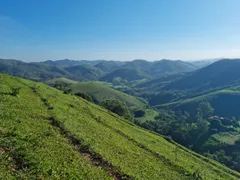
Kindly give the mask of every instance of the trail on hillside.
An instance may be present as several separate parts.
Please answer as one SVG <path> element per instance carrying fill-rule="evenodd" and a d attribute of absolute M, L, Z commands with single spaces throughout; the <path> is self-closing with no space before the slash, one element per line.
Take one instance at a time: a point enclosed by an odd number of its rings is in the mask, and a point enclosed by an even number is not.
<path fill-rule="evenodd" d="M 55 128 L 63 137 L 67 139 L 69 143 L 73 146 L 75 150 L 79 152 L 80 156 L 89 159 L 94 166 L 100 167 L 106 171 L 110 176 L 117 180 L 129 180 L 134 179 L 128 175 L 121 172 L 115 167 L 110 163 L 105 160 L 99 155 L 95 153 L 90 151 L 89 146 L 85 145 L 78 139 L 74 137 L 75 136 L 71 134 L 71 132 L 66 130 L 61 122 L 56 119 L 53 115 L 51 111 L 54 108 L 48 103 L 47 99 L 43 98 L 37 91 L 37 88 L 35 87 L 30 87 L 35 94 L 40 98 L 42 102 L 48 110 L 50 117 L 48 120 L 49 120 L 51 125 L 55 127 Z"/>

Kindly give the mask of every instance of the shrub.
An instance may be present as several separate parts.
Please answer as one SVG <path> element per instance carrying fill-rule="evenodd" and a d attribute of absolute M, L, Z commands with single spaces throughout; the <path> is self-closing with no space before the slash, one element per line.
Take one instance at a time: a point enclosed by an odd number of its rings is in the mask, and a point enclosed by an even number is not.
<path fill-rule="evenodd" d="M 70 89 L 65 89 L 64 92 L 64 94 L 70 94 L 72 90 Z"/>
<path fill-rule="evenodd" d="M 124 102 L 122 102 L 116 99 L 109 99 L 102 101 L 101 104 L 103 107 L 121 116 L 122 116 L 127 119 L 132 120 L 133 120 L 133 115 L 132 113 Z"/>
<path fill-rule="evenodd" d="M 143 117 L 145 115 L 145 111 L 143 110 L 136 110 L 134 113 L 134 117 L 139 118 L 139 117 Z"/>
<path fill-rule="evenodd" d="M 90 96 L 83 92 L 79 92 L 74 94 L 74 95 L 78 96 L 88 101 L 92 102 L 92 100 L 91 96 Z"/>
<path fill-rule="evenodd" d="M 15 88 L 12 88 L 12 92 L 11 95 L 13 96 L 17 96 L 19 93 L 21 88 L 17 87 L 13 87 Z"/>

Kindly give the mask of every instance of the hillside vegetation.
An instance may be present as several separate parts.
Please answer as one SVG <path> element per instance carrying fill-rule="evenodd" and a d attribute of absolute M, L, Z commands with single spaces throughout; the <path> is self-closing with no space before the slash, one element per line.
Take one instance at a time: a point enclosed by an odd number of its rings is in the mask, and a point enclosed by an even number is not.
<path fill-rule="evenodd" d="M 208 66 L 202 68 L 195 71 L 184 73 L 172 75 L 167 75 L 160 77 L 156 77 L 144 82 L 139 83 L 135 85 L 136 90 L 136 94 L 145 98 L 149 103 L 149 104 L 154 106 L 173 102 L 178 100 L 182 100 L 204 95 L 213 92 L 234 87 L 240 85 L 240 75 L 239 71 L 240 65 L 240 59 L 224 59 L 213 63 Z"/>
<path fill-rule="evenodd" d="M 108 86 L 101 82 L 80 82 L 69 86 L 73 93 L 82 92 L 84 92 L 91 96 L 97 103 L 101 103 L 104 99 L 108 99 L 112 98 L 120 100 L 130 106 L 136 106 L 140 107 L 144 106 L 144 103 L 136 98 L 127 94 L 116 90 Z"/>
<path fill-rule="evenodd" d="M 177 61 L 169 60 L 163 60 L 151 62 L 144 60 L 135 60 L 129 62 L 122 66 L 126 68 L 131 68 L 140 70 L 145 73 L 152 77 L 174 74 L 185 72 L 193 71 L 197 69 L 194 65 L 187 62 L 182 61 L 178 60 Z"/>
<path fill-rule="evenodd" d="M 72 74 L 79 79 L 84 80 L 96 80 L 103 75 L 103 72 L 99 69 L 93 66 L 87 64 L 83 64 L 83 65 L 74 66 L 66 67 L 65 70 L 70 73 Z"/>
<path fill-rule="evenodd" d="M 0 177 L 6 179 L 185 179 L 240 179 L 240 174 L 214 161 L 192 152 L 177 144 L 160 136 L 142 129 L 124 120 L 100 107 L 73 95 L 68 95 L 40 83 L 36 83 L 26 80 L 2 74 L 0 74 L 0 116 L 1 122 L 0 130 L 1 134 L 0 161 Z"/>
<path fill-rule="evenodd" d="M 174 140 L 183 145 L 188 147 L 197 152 L 214 159 L 240 172 L 239 136 L 240 132 L 240 113 L 239 109 L 240 103 L 240 76 L 239 72 L 240 64 L 240 59 L 224 59 L 198 70 L 192 72 L 169 76 L 157 77 L 145 82 L 140 83 L 135 86 L 135 94 L 143 98 L 152 106 L 156 108 L 160 111 L 160 116 L 156 117 L 156 121 L 148 122 L 146 121 L 139 125 L 162 134 L 171 136 Z"/>
<path fill-rule="evenodd" d="M 104 82 L 79 82 L 66 87 L 69 89 L 71 89 L 71 93 L 76 94 L 74 93 L 83 92 L 87 94 L 92 98 L 95 103 L 99 104 L 103 101 L 107 99 L 116 99 L 121 101 L 122 102 L 126 103 L 127 107 L 128 105 L 133 112 L 133 114 L 136 110 L 140 110 L 140 109 L 144 111 L 144 115 L 140 117 L 136 117 L 136 119 L 140 122 L 142 122 L 148 120 L 154 120 L 154 119 L 158 114 L 158 112 L 146 106 L 148 105 L 142 100 L 139 100 L 139 99 L 135 97 L 119 91 L 112 88 Z"/>
<path fill-rule="evenodd" d="M 192 71 L 197 68 L 193 65 L 183 61 L 179 61 L 163 60 L 152 62 L 147 61 L 143 60 L 137 60 L 126 62 L 117 61 L 95 60 L 91 61 L 83 60 L 79 61 L 64 59 L 66 60 L 55 60 L 57 61 L 48 60 L 44 62 L 40 62 L 28 63 L 17 60 L 4 59 L 0 59 L 0 72 L 10 74 L 16 76 L 22 77 L 33 80 L 41 81 L 45 81 L 53 78 L 57 78 L 61 77 L 68 78 L 74 80 L 82 80 L 86 81 L 91 80 L 100 80 L 111 82 L 116 78 L 121 78 L 120 82 L 125 84 L 132 81 L 139 80 L 143 80 L 154 77 L 166 75 Z"/>
<path fill-rule="evenodd" d="M 226 60 L 221 60 L 214 63 L 208 66 L 198 70 L 195 72 L 191 73 L 190 72 L 188 76 L 182 78 L 182 79 L 175 81 L 164 87 L 164 89 L 169 90 L 175 89 L 180 90 L 187 90 L 193 93 L 197 93 L 211 89 L 213 89 L 225 87 L 237 84 L 239 84 L 240 80 L 240 70 L 239 72 L 240 64 L 240 60 L 238 59 L 224 59 Z"/>
<path fill-rule="evenodd" d="M 16 60 L 0 59 L 0 72 L 3 73 L 7 73 L 16 76 L 27 78 L 29 79 L 38 81 L 43 80 L 60 77 L 66 77 L 73 78 L 73 75 L 63 69 L 60 68 L 56 66 L 51 66 L 41 63 L 25 63 L 21 61 Z"/>
<path fill-rule="evenodd" d="M 54 85 L 61 83 L 66 86 L 78 83 L 78 81 L 71 80 L 67 78 L 53 78 L 55 79 L 50 79 L 44 82 L 45 83 L 48 85 L 52 86 L 56 86 Z"/>
<path fill-rule="evenodd" d="M 185 111 L 189 112 L 191 118 L 194 118 L 197 114 L 197 106 L 202 102 L 210 102 L 211 106 L 215 109 L 215 114 L 226 117 L 240 117 L 240 113 L 238 108 L 240 105 L 240 91 L 238 90 L 228 89 L 224 89 L 222 90 L 214 91 L 214 92 L 195 97 L 168 103 L 155 106 L 155 107 L 160 108 L 169 108 L 173 110 L 178 110 Z"/>
<path fill-rule="evenodd" d="M 115 70 L 124 64 L 125 64 L 125 62 L 115 61 L 103 61 L 95 65 L 95 67 L 100 69 L 104 72 L 107 73 L 111 72 Z"/>
<path fill-rule="evenodd" d="M 142 71 L 138 69 L 130 68 L 118 68 L 118 69 L 106 75 L 99 80 L 110 82 L 112 82 L 116 79 L 114 78 L 121 78 L 121 80 L 126 81 L 133 81 L 149 78 L 151 77 Z"/>

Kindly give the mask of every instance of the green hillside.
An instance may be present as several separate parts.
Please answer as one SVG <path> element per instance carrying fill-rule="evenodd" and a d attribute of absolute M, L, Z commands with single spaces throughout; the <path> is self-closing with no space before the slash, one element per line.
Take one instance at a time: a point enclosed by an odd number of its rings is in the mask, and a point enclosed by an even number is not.
<path fill-rule="evenodd" d="M 171 141 L 167 141 L 162 137 L 142 129 L 93 104 L 75 96 L 63 94 L 62 92 L 42 84 L 2 74 L 0 76 L 0 136 L 1 145 L 0 150 L 0 175 L 1 179 L 165 179 L 240 179 L 240 174 L 214 161 L 201 156 Z"/>
<path fill-rule="evenodd" d="M 53 78 L 62 77 L 66 77 L 73 78 L 73 75 L 63 69 L 60 68 L 55 66 L 51 66 L 47 64 L 41 63 L 26 63 L 21 61 L 15 60 L 4 59 L 0 59 L 0 71 L 1 73 L 5 73 L 16 76 L 23 77 L 28 79 L 35 80 L 39 81 Z"/>
<path fill-rule="evenodd" d="M 0 72 L 2 73 L 6 73 L 12 75 L 29 79 L 37 81 L 46 81 L 50 79 L 63 77 L 75 80 L 95 80 L 99 78 L 103 75 L 103 72 L 98 68 L 94 67 L 94 65 L 99 63 L 101 61 L 83 61 L 63 60 L 55 61 L 35 62 L 29 63 L 20 61 L 18 60 L 4 59 L 0 59 Z"/>
<path fill-rule="evenodd" d="M 237 87 L 239 86 L 236 87 L 231 89 L 225 89 L 217 91 L 203 95 L 194 97 L 169 103 L 158 105 L 154 107 L 159 108 L 169 108 L 173 110 L 182 109 L 180 110 L 186 111 L 190 113 L 190 117 L 195 117 L 197 113 L 197 107 L 201 102 L 206 101 L 210 102 L 211 106 L 215 109 L 215 114 L 226 117 L 232 117 L 234 116 L 238 118 L 240 114 L 238 107 L 240 106 L 240 92 Z"/>
<path fill-rule="evenodd" d="M 151 74 L 155 76 L 157 75 L 161 76 L 164 75 L 175 74 L 184 72 L 188 72 L 196 70 L 197 68 L 193 65 L 187 62 L 182 61 L 178 60 L 175 61 L 171 60 L 160 60 L 162 61 L 157 61 L 153 62 L 151 69 Z"/>
<path fill-rule="evenodd" d="M 154 106 L 176 101 L 182 99 L 187 99 L 209 93 L 229 88 L 234 87 L 240 84 L 240 75 L 239 71 L 240 65 L 240 59 L 224 59 L 219 61 L 215 62 L 210 65 L 192 72 L 185 73 L 166 76 L 154 78 L 136 85 L 135 88 L 139 89 L 139 96 L 144 97 L 148 101 L 150 105 Z"/>
<path fill-rule="evenodd" d="M 112 98 L 120 100 L 126 103 L 127 105 L 132 106 L 136 106 L 140 107 L 144 106 L 144 103 L 139 100 L 135 97 L 129 95 L 109 87 L 103 83 L 101 82 L 97 82 L 80 82 L 76 84 L 74 84 L 68 87 L 72 90 L 73 93 L 82 92 L 84 92 L 91 96 L 97 103 L 101 103 L 104 99 L 107 99 Z"/>
<path fill-rule="evenodd" d="M 140 122 L 143 122 L 147 120 L 154 120 L 154 119 L 158 114 L 158 112 L 150 108 L 146 107 L 146 104 L 142 101 L 133 96 L 127 94 L 114 89 L 110 87 L 103 82 L 99 82 L 95 81 L 97 82 L 81 82 L 68 86 L 68 88 L 72 90 L 72 93 L 83 92 L 91 96 L 94 102 L 98 104 L 100 104 L 103 100 L 108 99 L 117 99 L 121 101 L 126 103 L 126 105 L 130 107 L 130 108 L 133 112 L 136 110 L 142 109 L 145 113 L 144 116 L 135 118 Z"/>
<path fill-rule="evenodd" d="M 78 83 L 78 81 L 75 81 L 67 78 L 61 77 L 63 78 L 56 78 L 45 81 L 46 84 L 52 86 L 56 85 L 57 82 L 60 82 L 66 85 L 70 85 Z"/>
<path fill-rule="evenodd" d="M 115 78 L 121 78 L 121 80 L 130 81 L 142 80 L 143 79 L 149 78 L 151 77 L 142 71 L 138 69 L 130 68 L 118 68 L 118 69 L 110 73 L 109 73 L 101 78 L 100 80 L 109 82 L 113 82 Z"/>
<path fill-rule="evenodd" d="M 151 62 L 144 60 L 135 60 L 128 62 L 124 65 L 122 66 L 125 68 L 130 68 L 137 69 L 151 76 L 152 77 L 162 76 L 166 75 L 175 74 L 179 73 L 192 71 L 197 69 L 194 65 L 187 62 L 182 61 L 178 60 L 174 61 L 175 60 L 166 60 L 164 59 L 162 60 Z"/>
<path fill-rule="evenodd" d="M 125 62 L 117 61 L 103 61 L 95 65 L 95 67 L 101 69 L 104 73 L 108 73 L 111 72 L 115 70 L 124 64 L 125 64 Z"/>
<path fill-rule="evenodd" d="M 239 84 L 240 80 L 240 70 L 239 72 L 240 64 L 240 60 L 238 59 L 225 59 L 218 61 L 208 66 L 191 73 L 189 73 L 189 75 L 184 77 L 169 84 L 164 87 L 165 90 L 171 90 L 175 89 L 180 90 L 184 90 L 193 93 L 197 93 L 211 89 L 224 88 L 234 85 Z"/>
<path fill-rule="evenodd" d="M 74 66 L 83 65 L 91 65 L 93 66 L 101 62 L 103 60 L 95 60 L 91 61 L 85 60 L 73 60 L 66 59 L 62 60 L 57 60 L 51 61 L 53 60 L 48 60 L 41 63 L 47 64 L 53 66 L 55 66 L 63 68 Z"/>
<path fill-rule="evenodd" d="M 72 74 L 76 77 L 78 77 L 78 79 L 87 80 L 96 80 L 103 75 L 103 72 L 99 69 L 91 65 L 86 64 L 82 64 L 82 65 L 66 67 L 65 70 Z"/>

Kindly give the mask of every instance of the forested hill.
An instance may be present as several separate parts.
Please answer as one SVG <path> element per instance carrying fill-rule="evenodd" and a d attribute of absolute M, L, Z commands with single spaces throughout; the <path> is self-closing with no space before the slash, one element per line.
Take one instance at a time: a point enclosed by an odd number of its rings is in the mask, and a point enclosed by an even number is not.
<path fill-rule="evenodd" d="M 197 68 L 196 66 L 187 62 L 179 60 L 166 60 L 164 59 L 162 60 L 150 62 L 145 60 L 134 60 L 126 63 L 123 67 L 128 68 L 132 68 L 140 70 L 145 73 L 152 77 L 167 75 L 171 74 L 175 74 L 183 72 L 187 72 L 196 70 Z"/>
<path fill-rule="evenodd" d="M 0 141 L 0 177 L 6 179 L 165 179 L 240 179 L 240 174 L 212 160 L 195 153 L 175 143 L 171 140 L 142 129 L 112 113 L 100 107 L 78 97 L 73 95 L 64 94 L 60 91 L 42 84 L 3 74 L 0 74 L 0 132 L 1 136 Z"/>
<path fill-rule="evenodd" d="M 188 62 L 180 61 L 163 60 L 152 62 L 141 60 L 136 60 L 127 62 L 115 61 L 96 60 L 90 61 L 85 60 L 77 61 L 67 59 L 54 61 L 49 60 L 44 62 L 36 62 L 28 63 L 17 60 L 5 59 L 0 59 L 0 72 L 33 80 L 42 81 L 49 80 L 49 79 L 62 77 L 67 78 L 74 80 L 81 80 L 85 81 L 92 80 L 104 80 L 112 82 L 116 79 L 122 79 L 119 81 L 125 82 L 139 80 L 149 79 L 154 77 L 166 75 L 192 71 L 198 68 Z"/>
<path fill-rule="evenodd" d="M 232 86 L 230 85 L 235 85 L 240 83 L 240 59 L 224 59 L 226 60 L 221 60 L 214 63 L 206 67 L 189 74 L 189 76 L 184 77 L 181 79 L 173 82 L 166 86 L 164 89 L 170 90 L 171 89 L 187 90 L 198 91 L 205 91 L 203 90 Z"/>

